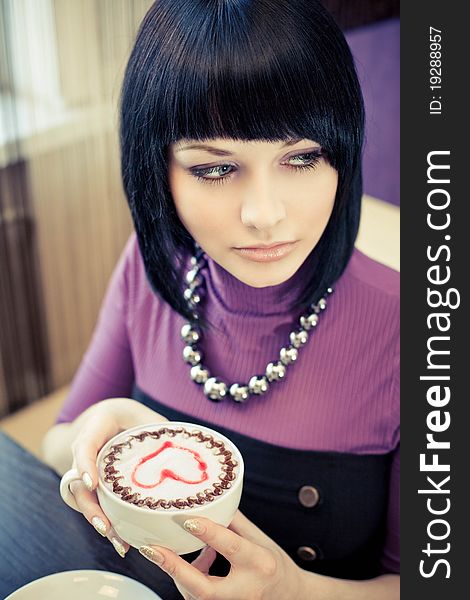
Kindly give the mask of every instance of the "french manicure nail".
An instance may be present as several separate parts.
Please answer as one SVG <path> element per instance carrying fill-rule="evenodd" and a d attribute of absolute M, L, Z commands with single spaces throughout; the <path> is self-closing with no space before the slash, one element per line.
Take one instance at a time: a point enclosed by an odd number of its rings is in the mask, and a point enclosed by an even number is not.
<path fill-rule="evenodd" d="M 138 551 L 146 558 L 158 565 L 162 565 L 164 561 L 164 556 L 159 552 L 153 548 L 149 546 L 141 546 Z"/>
<path fill-rule="evenodd" d="M 115 537 L 114 536 L 111 540 L 111 541 L 116 551 L 122 559 L 123 558 L 124 558 L 126 554 L 126 551 L 122 543 Z"/>
<path fill-rule="evenodd" d="M 183 525 L 184 529 L 192 534 L 202 534 L 205 532 L 205 528 L 202 524 L 201 522 L 196 519 L 189 519 L 185 521 Z"/>
<path fill-rule="evenodd" d="M 96 516 L 92 518 L 91 522 L 93 526 L 98 533 L 104 537 L 106 537 L 107 531 L 106 525 L 104 521 L 99 517 Z"/>
<path fill-rule="evenodd" d="M 88 490 L 91 491 L 93 490 L 93 482 L 91 477 L 86 471 L 82 476 L 82 480 Z"/>

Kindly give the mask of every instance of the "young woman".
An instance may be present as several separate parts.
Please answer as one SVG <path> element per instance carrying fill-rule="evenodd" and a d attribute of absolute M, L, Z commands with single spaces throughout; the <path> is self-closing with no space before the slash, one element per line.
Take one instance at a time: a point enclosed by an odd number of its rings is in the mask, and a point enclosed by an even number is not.
<path fill-rule="evenodd" d="M 227 529 L 201 518 L 185 526 L 209 545 L 191 564 L 164 548 L 142 548 L 142 553 L 169 574 L 185 598 L 242 599 L 398 599 L 398 436 L 399 428 L 398 387 L 399 315 L 398 274 L 353 249 L 360 215 L 363 104 L 353 62 L 344 37 L 320 3 L 310 0 L 157 0 L 144 19 L 127 67 L 122 94 L 121 134 L 123 182 L 137 233 L 131 238 L 112 277 L 93 339 L 57 421 L 44 441 L 45 459 L 60 473 L 74 464 L 83 474 L 83 481 L 71 488 L 86 519 L 124 555 L 128 546 L 116 536 L 97 502 L 95 458 L 100 447 L 120 430 L 164 418 L 206 424 L 233 439 L 246 461 L 246 478 L 240 511 Z M 169 578 L 156 569 L 162 581 L 163 598 L 181 597 Z"/>

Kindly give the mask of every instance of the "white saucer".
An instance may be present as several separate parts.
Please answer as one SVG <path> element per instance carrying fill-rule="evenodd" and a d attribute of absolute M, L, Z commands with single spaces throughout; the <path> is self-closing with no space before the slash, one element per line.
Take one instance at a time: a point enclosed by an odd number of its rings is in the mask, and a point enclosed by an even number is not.
<path fill-rule="evenodd" d="M 142 584 L 126 576 L 110 572 L 95 570 L 75 570 L 53 574 L 31 582 L 12 593 L 4 600 L 65 600 L 107 600 L 111 599 L 124 600 L 163 600 L 158 595 Z"/>

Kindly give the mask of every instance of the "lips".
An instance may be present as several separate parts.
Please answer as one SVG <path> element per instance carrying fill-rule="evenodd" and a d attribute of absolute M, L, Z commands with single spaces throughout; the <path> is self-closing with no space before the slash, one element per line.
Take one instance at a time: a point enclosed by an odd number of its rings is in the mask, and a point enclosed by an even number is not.
<path fill-rule="evenodd" d="M 265 250 L 273 248 L 278 246 L 295 243 L 291 241 L 280 241 L 278 242 L 274 242 L 270 244 L 254 244 L 250 246 L 240 246 L 234 247 L 237 249 L 261 249 Z"/>
<path fill-rule="evenodd" d="M 289 254 L 294 249 L 296 242 L 282 242 L 266 246 L 240 247 L 233 248 L 234 252 L 247 259 L 257 262 L 271 262 L 280 260 Z"/>

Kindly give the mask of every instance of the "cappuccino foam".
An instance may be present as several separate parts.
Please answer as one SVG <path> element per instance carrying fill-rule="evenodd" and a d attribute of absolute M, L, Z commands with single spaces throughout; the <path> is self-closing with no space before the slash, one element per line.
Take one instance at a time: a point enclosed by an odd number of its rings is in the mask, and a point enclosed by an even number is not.
<path fill-rule="evenodd" d="M 237 476 L 237 462 L 234 457 L 234 450 L 223 441 L 208 433 L 169 424 L 155 429 L 145 429 L 127 437 L 122 442 L 114 443 L 106 452 L 100 466 L 102 480 L 107 488 L 125 501 L 140 507 L 152 509 L 183 509 L 205 504 L 213 501 L 231 487 Z"/>

